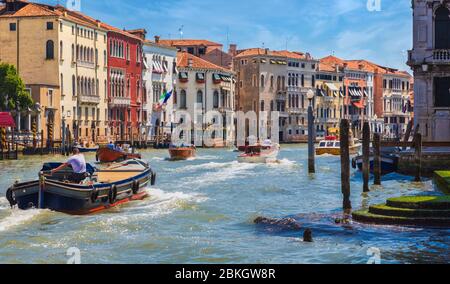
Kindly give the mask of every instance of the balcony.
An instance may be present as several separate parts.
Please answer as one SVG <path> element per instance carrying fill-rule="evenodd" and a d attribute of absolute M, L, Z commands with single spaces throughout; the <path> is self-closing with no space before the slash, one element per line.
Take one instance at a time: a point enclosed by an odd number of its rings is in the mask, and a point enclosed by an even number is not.
<path fill-rule="evenodd" d="M 433 61 L 436 63 L 450 63 L 450 50 L 433 50 Z"/>
<path fill-rule="evenodd" d="M 87 68 L 94 69 L 96 68 L 96 64 L 94 62 L 90 62 L 78 60 L 77 63 L 78 66 L 81 67 Z"/>
<path fill-rule="evenodd" d="M 130 98 L 120 97 L 113 97 L 109 99 L 109 105 L 115 107 L 119 107 L 124 106 L 126 107 L 131 105 L 131 100 Z"/>
<path fill-rule="evenodd" d="M 101 99 L 100 96 L 93 96 L 85 95 L 81 95 L 80 98 L 81 103 L 92 104 L 99 104 Z"/>

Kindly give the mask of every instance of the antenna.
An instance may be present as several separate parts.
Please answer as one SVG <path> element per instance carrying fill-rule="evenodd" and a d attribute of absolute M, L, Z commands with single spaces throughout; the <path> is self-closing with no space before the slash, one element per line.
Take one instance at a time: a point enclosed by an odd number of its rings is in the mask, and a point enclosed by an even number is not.
<path fill-rule="evenodd" d="M 181 39 L 183 39 L 183 33 L 184 25 L 183 25 L 179 28 L 180 38 Z"/>

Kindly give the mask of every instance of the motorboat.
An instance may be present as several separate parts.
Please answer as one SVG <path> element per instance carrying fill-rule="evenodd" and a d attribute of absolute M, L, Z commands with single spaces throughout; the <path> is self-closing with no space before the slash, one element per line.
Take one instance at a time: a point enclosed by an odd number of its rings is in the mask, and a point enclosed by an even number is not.
<path fill-rule="evenodd" d="M 48 163 L 44 164 L 37 180 L 21 183 L 17 182 L 7 190 L 7 198 L 11 206 L 16 206 L 20 209 L 25 210 L 33 208 L 45 209 L 75 215 L 82 215 L 89 214 L 105 210 L 130 201 L 144 199 L 148 194 L 146 189 L 149 184 L 154 186 L 156 179 L 156 175 L 148 164 L 141 160 L 133 159 L 114 164 L 100 170 L 89 164 L 87 166 L 87 171 L 85 180 L 78 184 L 69 182 L 68 178 L 73 172 L 70 167 L 53 175 L 50 174 L 50 170 L 58 168 L 62 163 Z"/>
<path fill-rule="evenodd" d="M 267 140 L 260 144 L 246 146 L 243 153 L 237 157 L 239 163 L 265 163 L 276 162 L 280 149 L 280 145 L 269 140 Z"/>

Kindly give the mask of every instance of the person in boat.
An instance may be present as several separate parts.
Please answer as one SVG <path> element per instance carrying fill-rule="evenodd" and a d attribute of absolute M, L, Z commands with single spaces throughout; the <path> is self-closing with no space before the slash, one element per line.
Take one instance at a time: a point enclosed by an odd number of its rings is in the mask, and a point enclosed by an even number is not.
<path fill-rule="evenodd" d="M 113 142 L 111 140 L 107 146 L 107 148 L 112 149 L 110 150 L 114 150 L 115 146 Z"/>
<path fill-rule="evenodd" d="M 73 155 L 68 159 L 66 163 L 63 164 L 57 168 L 52 170 L 51 173 L 52 175 L 58 172 L 67 167 L 71 166 L 73 170 L 73 174 L 68 178 L 69 182 L 80 184 L 86 177 L 86 163 L 84 155 L 80 153 L 80 151 L 78 148 L 74 147 L 72 151 L 73 151 Z"/>

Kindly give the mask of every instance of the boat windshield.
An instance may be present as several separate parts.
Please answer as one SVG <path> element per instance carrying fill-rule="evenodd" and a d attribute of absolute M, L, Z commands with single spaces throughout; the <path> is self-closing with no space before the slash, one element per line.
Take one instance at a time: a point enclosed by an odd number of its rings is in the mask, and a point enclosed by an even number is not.
<path fill-rule="evenodd" d="M 248 154 L 254 154 L 261 153 L 261 147 L 247 147 L 245 153 Z"/>
<path fill-rule="evenodd" d="M 326 147 L 326 142 L 320 142 L 319 147 Z"/>
<path fill-rule="evenodd" d="M 333 147 L 334 145 L 334 141 L 330 141 L 332 142 L 327 142 L 327 145 L 325 146 L 329 147 Z"/>

